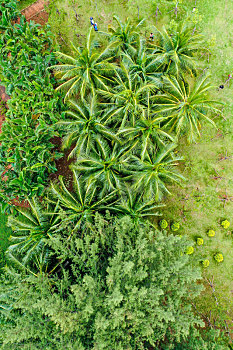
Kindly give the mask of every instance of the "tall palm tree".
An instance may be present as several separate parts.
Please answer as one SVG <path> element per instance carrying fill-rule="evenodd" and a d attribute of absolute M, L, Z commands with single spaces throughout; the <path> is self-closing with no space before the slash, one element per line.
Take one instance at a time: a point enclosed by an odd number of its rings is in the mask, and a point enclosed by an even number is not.
<path fill-rule="evenodd" d="M 185 72 L 191 73 L 196 71 L 197 65 L 196 55 L 198 51 L 203 50 L 205 46 L 205 43 L 202 35 L 194 33 L 192 29 L 184 22 L 180 27 L 178 31 L 171 34 L 168 33 L 164 26 L 162 31 L 160 31 L 156 28 L 157 34 L 157 41 L 155 44 L 155 49 L 153 52 L 156 58 L 157 63 L 161 64 L 161 69 L 164 71 L 177 76 Z"/>
<path fill-rule="evenodd" d="M 107 193 L 115 189 L 119 190 L 124 182 L 126 178 L 127 172 L 127 164 L 129 157 L 129 153 L 132 147 L 131 145 L 121 146 L 114 144 L 112 149 L 106 142 L 100 140 L 99 147 L 99 152 L 94 153 L 94 152 L 89 155 L 84 155 L 77 159 L 76 163 L 71 167 L 79 172 L 88 185 L 90 184 L 94 184 L 101 187 L 101 194 Z"/>
<path fill-rule="evenodd" d="M 136 121 L 135 126 L 131 127 L 127 127 L 119 130 L 117 135 L 123 136 L 126 143 L 128 142 L 132 144 L 134 149 L 139 150 L 142 161 L 147 153 L 147 152 L 151 152 L 156 149 L 158 149 L 165 146 L 167 140 L 174 141 L 173 137 L 163 130 L 160 125 L 161 123 L 159 117 L 155 117 L 151 109 L 150 99 L 148 94 L 148 103 L 147 109 L 144 109 L 140 115 L 140 116 Z"/>
<path fill-rule="evenodd" d="M 146 108 L 147 98 L 148 92 L 152 91 L 156 91 L 158 87 L 153 83 L 144 83 L 135 79 L 134 73 L 130 73 L 127 66 L 121 63 L 121 70 L 115 70 L 115 75 L 116 75 L 114 87 L 108 90 L 99 89 L 98 92 L 106 101 L 102 102 L 103 105 L 112 107 L 115 106 L 115 108 L 109 116 L 116 124 L 120 128 L 124 127 L 126 123 L 134 127 L 137 116 Z"/>
<path fill-rule="evenodd" d="M 144 20 L 140 21 L 137 25 L 132 24 L 130 20 L 130 19 L 127 18 L 126 22 L 124 23 L 120 20 L 118 16 L 113 16 L 113 18 L 117 23 L 118 26 L 115 28 L 111 26 L 109 26 L 110 38 L 111 41 L 115 43 L 116 47 L 120 50 L 134 54 L 136 53 L 136 48 L 138 41 L 139 37 L 138 28 L 143 24 Z"/>
<path fill-rule="evenodd" d="M 24 268 L 30 268 L 40 260 L 42 256 L 45 257 L 48 253 L 48 247 L 46 246 L 45 239 L 60 231 L 60 218 L 58 214 L 58 202 L 53 205 L 48 202 L 41 204 L 37 198 L 28 199 L 31 208 L 27 209 L 19 208 L 17 210 L 19 214 L 17 216 L 11 215 L 8 219 L 8 224 L 12 229 L 15 235 L 10 237 L 11 244 L 8 248 L 6 252 L 7 257 L 15 264 L 19 267 Z"/>
<path fill-rule="evenodd" d="M 69 100 L 69 102 L 71 109 L 65 113 L 72 118 L 68 119 L 62 120 L 56 124 L 62 126 L 62 130 L 66 133 L 66 135 L 63 140 L 63 148 L 66 149 L 71 147 L 71 145 L 75 145 L 71 152 L 70 151 L 69 157 L 77 156 L 81 153 L 89 154 L 90 150 L 94 148 L 99 143 L 99 139 L 102 138 L 115 141 L 120 142 L 119 138 L 116 135 L 111 129 L 106 126 L 105 119 L 107 118 L 110 111 L 106 112 L 100 109 L 95 96 L 94 95 L 91 99 L 90 103 L 84 100 L 78 103 L 73 100 Z"/>
<path fill-rule="evenodd" d="M 110 76 L 112 76 L 113 68 L 110 62 L 113 58 L 112 44 L 106 47 L 104 51 L 100 52 L 97 51 L 91 39 L 93 30 L 93 28 L 91 28 L 88 34 L 85 47 L 83 48 L 76 48 L 73 44 L 74 57 L 65 54 L 61 52 L 56 53 L 58 59 L 63 63 L 49 67 L 49 69 L 53 69 L 57 77 L 62 79 L 62 84 L 55 90 L 62 89 L 67 91 L 65 99 L 69 98 L 73 95 L 76 95 L 80 93 L 82 100 L 88 91 L 93 91 L 98 87 L 108 89 L 107 81 L 108 82 L 112 81 Z"/>
<path fill-rule="evenodd" d="M 220 113 L 219 109 L 218 109 L 213 106 L 221 102 L 209 99 L 206 94 L 212 87 L 208 81 L 208 76 L 203 76 L 195 83 L 194 87 L 191 88 L 189 84 L 180 79 L 175 79 L 177 78 L 168 76 L 164 78 L 164 94 L 155 96 L 152 98 L 155 105 L 155 114 L 163 115 L 159 119 L 169 131 L 175 130 L 178 137 L 182 134 L 186 134 L 189 142 L 196 141 L 196 138 L 200 136 L 201 120 L 207 121 L 208 122 L 215 126 L 213 120 L 209 118 L 208 113 L 209 111 L 213 111 Z"/>
<path fill-rule="evenodd" d="M 110 203 L 113 204 L 116 200 L 116 190 L 111 191 L 111 192 L 103 197 L 102 198 L 99 192 L 99 188 L 94 184 L 88 184 L 86 187 L 83 182 L 80 178 L 79 173 L 75 170 L 73 170 L 73 190 L 71 191 L 67 188 L 63 181 L 62 176 L 59 177 L 59 183 L 52 183 L 51 186 L 54 198 L 59 200 L 59 204 L 62 209 L 63 210 L 59 213 L 63 223 L 68 224 L 73 233 L 78 230 L 84 230 L 89 227 L 93 221 L 93 217 L 98 210 L 100 212 L 106 209 L 106 205 Z"/>
<path fill-rule="evenodd" d="M 125 62 L 128 67 L 129 71 L 133 74 L 135 78 L 144 82 L 145 83 L 153 83 L 158 89 L 162 87 L 161 77 L 163 73 L 159 68 L 160 66 L 154 54 L 149 54 L 146 50 L 145 40 L 140 39 L 139 44 L 136 54 L 132 56 L 128 53 L 123 53 L 122 56 L 123 62 Z"/>
<path fill-rule="evenodd" d="M 172 152 L 176 146 L 172 144 L 157 152 L 155 151 L 151 154 L 147 153 L 146 157 L 142 159 L 133 155 L 133 161 L 129 168 L 129 172 L 131 172 L 134 183 L 133 187 L 137 190 L 145 192 L 145 198 L 153 198 L 157 201 L 161 200 L 164 194 L 170 194 L 166 184 L 173 183 L 181 184 L 181 180 L 186 179 L 181 175 L 175 171 L 175 167 L 178 165 L 178 161 L 182 159 L 173 156 Z"/>
<path fill-rule="evenodd" d="M 121 191 L 121 196 L 119 201 L 113 206 L 109 205 L 108 208 L 112 213 L 117 213 L 117 215 L 128 216 L 132 218 L 135 223 L 143 223 L 146 218 L 161 215 L 157 210 L 164 205 L 156 204 L 156 199 L 149 199 L 145 200 L 144 195 L 144 191 L 139 192 L 132 188 L 126 185 L 123 191 Z"/>

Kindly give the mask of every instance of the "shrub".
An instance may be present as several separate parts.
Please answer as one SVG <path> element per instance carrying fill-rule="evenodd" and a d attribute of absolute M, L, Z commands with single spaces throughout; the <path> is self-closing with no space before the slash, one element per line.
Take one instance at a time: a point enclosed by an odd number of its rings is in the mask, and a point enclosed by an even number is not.
<path fill-rule="evenodd" d="M 202 287 L 194 283 L 201 278 L 200 270 L 192 268 L 187 255 L 180 256 L 180 252 L 184 250 L 186 246 L 185 240 L 172 235 L 167 235 L 146 225 L 141 226 L 137 225 L 127 216 L 121 219 L 113 218 L 96 216 L 95 223 L 87 233 L 79 236 L 73 236 L 68 242 L 67 237 L 63 235 L 51 240 L 51 244 L 60 260 L 61 267 L 68 262 L 70 268 L 66 269 L 61 268 L 58 276 L 48 274 L 18 278 L 16 274 L 18 280 L 10 294 L 6 292 L 9 287 L 9 282 L 0 283 L 0 304 L 11 304 L 11 312 L 9 316 L 4 313 L 4 321 L 1 327 L 0 341 L 4 342 L 8 349 L 20 349 L 20 344 L 28 345 L 28 329 L 32 330 L 30 334 L 30 349 L 36 349 L 36 344 L 42 344 L 41 348 L 47 348 L 46 343 L 51 339 L 53 346 L 48 348 L 55 350 L 68 349 L 72 350 L 97 349 L 126 349 L 130 350 L 141 349 L 148 349 L 156 343 L 161 350 L 167 348 L 167 338 L 172 343 L 180 341 L 180 337 L 186 337 L 191 325 L 203 325 L 198 316 L 191 311 L 189 299 L 198 296 Z M 67 337 L 74 342 L 72 346 L 67 346 Z M 61 340 L 65 347 L 61 346 Z M 169 294 L 169 304 L 167 299 Z"/>
<path fill-rule="evenodd" d="M 188 246 L 186 249 L 186 254 L 189 255 L 193 254 L 194 252 L 194 247 L 192 246 Z"/>
<path fill-rule="evenodd" d="M 208 259 L 206 259 L 202 261 L 203 268 L 204 266 L 205 268 L 209 266 L 210 263 Z"/>
<path fill-rule="evenodd" d="M 179 230 L 180 226 L 180 224 L 178 223 L 173 223 L 171 226 L 171 230 L 174 231 L 175 231 Z"/>
<path fill-rule="evenodd" d="M 224 229 L 228 229 L 230 225 L 230 222 L 227 220 L 225 220 L 221 222 L 221 224 Z"/>
<path fill-rule="evenodd" d="M 203 245 L 204 241 L 203 238 L 199 237 L 197 239 L 197 245 L 200 245 L 198 246 Z"/>
<path fill-rule="evenodd" d="M 223 261 L 224 259 L 223 260 L 223 255 L 220 253 L 218 253 L 214 255 L 215 262 L 216 261 L 219 263 Z"/>
<path fill-rule="evenodd" d="M 159 224 L 162 229 L 163 229 L 167 228 L 168 224 L 168 222 L 164 219 L 160 221 Z"/>
<path fill-rule="evenodd" d="M 215 231 L 211 229 L 207 232 L 207 235 L 210 237 L 214 237 L 215 235 Z"/>

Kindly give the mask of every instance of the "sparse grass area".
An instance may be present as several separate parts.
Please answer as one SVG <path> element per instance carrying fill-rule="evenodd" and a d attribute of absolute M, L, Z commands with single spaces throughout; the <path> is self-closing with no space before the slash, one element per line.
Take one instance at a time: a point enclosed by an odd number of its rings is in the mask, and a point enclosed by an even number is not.
<path fill-rule="evenodd" d="M 20 1 L 18 6 L 19 10 L 22 10 L 30 5 L 35 2 L 37 1 L 35 0 L 22 0 Z"/>
<path fill-rule="evenodd" d="M 223 90 L 217 91 L 217 86 L 225 82 L 229 74 L 233 72 L 232 37 L 233 24 L 231 17 L 233 10 L 233 5 L 232 1 L 211 0 L 197 1 L 198 12 L 203 16 L 202 29 L 207 38 L 215 37 L 216 42 L 208 65 L 212 80 L 216 87 L 213 91 L 213 98 L 225 102 L 224 111 L 224 118 L 216 118 L 217 131 L 208 126 L 203 130 L 201 139 L 196 145 L 180 145 L 180 152 L 184 157 L 184 171 L 187 181 L 183 189 L 174 189 L 173 195 L 166 200 L 166 206 L 163 217 L 180 220 L 182 224 L 181 232 L 188 235 L 192 239 L 198 236 L 204 238 L 204 245 L 200 247 L 195 246 L 196 253 L 194 255 L 195 260 L 206 258 L 210 260 L 210 266 L 204 270 L 204 276 L 214 276 L 216 289 L 222 296 L 228 306 L 228 310 L 233 314 L 232 301 L 232 281 L 233 213 L 233 174 L 232 170 L 233 160 L 233 125 L 232 121 L 233 107 L 232 91 L 233 87 L 233 80 Z M 217 264 L 212 257 L 217 252 L 221 252 L 224 257 L 223 263 Z M 224 230 L 219 223 L 224 219 L 228 219 L 231 224 L 228 230 Z M 205 234 L 210 227 L 216 231 L 215 237 L 210 238 Z M 208 300 L 204 300 L 208 305 Z"/>

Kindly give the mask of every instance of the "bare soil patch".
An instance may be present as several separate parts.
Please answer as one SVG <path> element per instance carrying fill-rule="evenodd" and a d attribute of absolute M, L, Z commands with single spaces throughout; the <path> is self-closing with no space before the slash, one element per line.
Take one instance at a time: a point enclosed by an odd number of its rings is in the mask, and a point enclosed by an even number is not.
<path fill-rule="evenodd" d="M 33 21 L 42 25 L 46 24 L 49 16 L 45 9 L 45 7 L 48 3 L 48 1 L 43 0 L 39 0 L 37 1 L 20 12 L 25 16 L 25 17 L 27 21 L 33 20 Z"/>

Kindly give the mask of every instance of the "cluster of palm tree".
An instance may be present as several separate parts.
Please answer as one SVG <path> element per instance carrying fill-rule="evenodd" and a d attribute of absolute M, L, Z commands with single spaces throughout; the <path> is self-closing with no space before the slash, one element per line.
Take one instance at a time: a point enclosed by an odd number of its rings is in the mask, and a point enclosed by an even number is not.
<path fill-rule="evenodd" d="M 75 158 L 72 168 L 74 177 L 73 190 L 69 190 L 61 177 L 59 182 L 51 185 L 50 203 L 52 210 L 35 202 L 31 203 L 31 210 L 24 210 L 24 224 L 17 225 L 18 243 L 9 248 L 9 253 L 15 260 L 19 259 L 21 264 L 27 264 L 29 257 L 44 246 L 45 239 L 65 225 L 70 228 L 70 236 L 75 232 L 84 232 L 86 228 L 90 227 L 95 213 L 108 210 L 119 215 L 129 215 L 137 222 L 141 222 L 145 217 L 157 215 L 163 196 L 170 193 L 168 185 L 173 183 L 181 184 L 184 178 L 176 169 L 181 158 L 176 155 L 176 149 L 179 137 L 186 136 L 189 142 L 195 141 L 200 134 L 202 120 L 215 124 L 209 116 L 210 111 L 218 111 L 215 107 L 216 102 L 208 98 L 207 93 L 211 87 L 206 76 L 202 76 L 194 80 L 193 76 L 197 73 L 198 52 L 203 48 L 203 38 L 199 35 L 193 34 L 191 29 L 183 24 L 178 32 L 170 33 L 165 29 L 158 31 L 154 42 L 148 42 L 140 36 L 138 29 L 142 22 L 135 26 L 128 20 L 123 24 L 118 17 L 114 17 L 117 23 L 117 28 L 109 28 L 109 33 L 97 33 L 108 37 L 109 43 L 103 50 L 99 49 L 93 39 L 94 33 L 92 28 L 88 33 L 85 47 L 77 48 L 73 46 L 73 57 L 58 51 L 57 56 L 61 64 L 51 67 L 61 82 L 57 89 L 66 90 L 65 100 L 68 107 L 65 120 L 61 120 L 57 125 L 64 132 L 63 147 L 70 150 L 70 157 Z M 28 250 L 24 258 L 20 260 L 24 251 Z"/>

